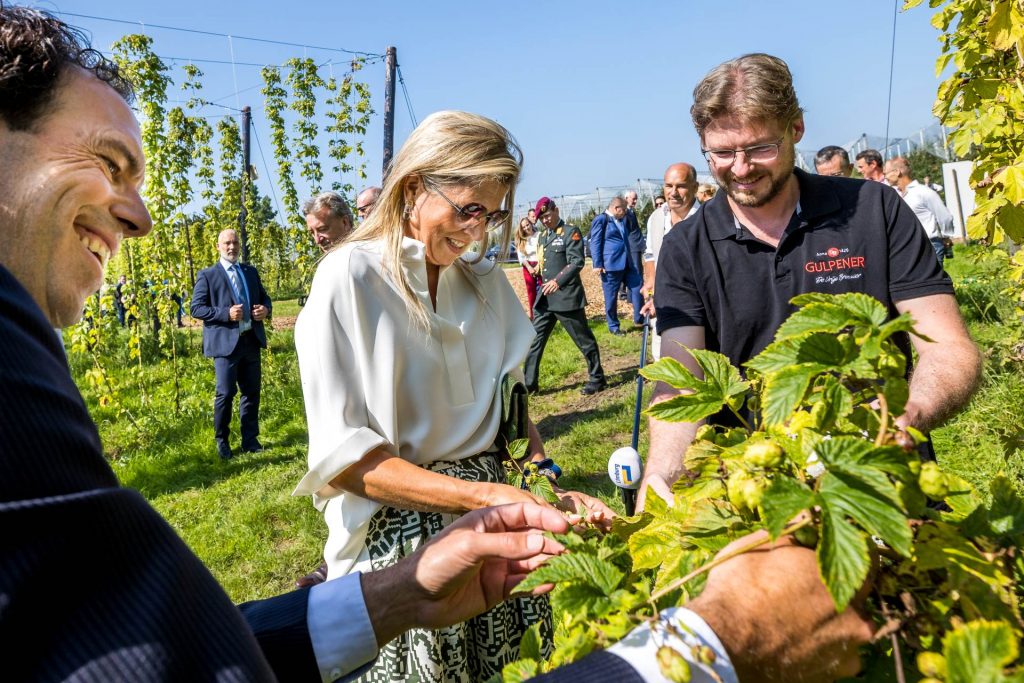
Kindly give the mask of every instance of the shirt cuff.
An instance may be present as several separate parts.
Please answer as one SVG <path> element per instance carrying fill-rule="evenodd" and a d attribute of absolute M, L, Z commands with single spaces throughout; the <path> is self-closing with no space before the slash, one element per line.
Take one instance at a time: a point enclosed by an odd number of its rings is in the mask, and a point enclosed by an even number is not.
<path fill-rule="evenodd" d="M 652 633 L 649 622 L 635 629 L 607 651 L 627 661 L 638 673 L 646 683 L 663 682 L 667 680 L 661 672 L 656 655 L 658 648 L 664 645 L 672 646 L 691 665 L 692 683 L 708 683 L 719 680 L 725 683 L 738 683 L 737 677 L 726 650 L 714 632 L 700 616 L 689 610 L 681 607 L 661 610 L 661 619 L 675 627 L 682 637 L 663 628 L 659 628 L 656 633 Z M 696 646 L 708 646 L 715 652 L 715 662 L 710 665 L 697 662 L 691 650 Z"/>
<path fill-rule="evenodd" d="M 307 623 L 314 653 L 322 679 L 326 683 L 337 680 L 375 658 L 378 653 L 376 638 L 366 607 L 361 587 L 360 573 L 356 572 L 313 586 L 309 592 L 307 615 Z"/>

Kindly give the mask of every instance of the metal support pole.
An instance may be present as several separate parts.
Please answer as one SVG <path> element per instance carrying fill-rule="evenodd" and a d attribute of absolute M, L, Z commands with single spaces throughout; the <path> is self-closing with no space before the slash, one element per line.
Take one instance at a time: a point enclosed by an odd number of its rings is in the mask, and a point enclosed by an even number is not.
<path fill-rule="evenodd" d="M 383 156 L 382 178 L 387 175 L 394 151 L 394 120 L 395 98 L 395 74 L 397 61 L 396 50 L 395 46 L 389 46 L 386 50 L 384 121 Z"/>
<path fill-rule="evenodd" d="M 249 263 L 249 255 L 246 226 L 247 220 L 246 197 L 246 190 L 250 180 L 251 152 L 250 140 L 251 118 L 251 106 L 245 106 L 242 110 L 242 128 L 241 133 L 243 160 L 243 176 L 241 180 L 241 209 L 239 215 L 239 235 L 241 246 L 241 258 L 243 263 Z"/>

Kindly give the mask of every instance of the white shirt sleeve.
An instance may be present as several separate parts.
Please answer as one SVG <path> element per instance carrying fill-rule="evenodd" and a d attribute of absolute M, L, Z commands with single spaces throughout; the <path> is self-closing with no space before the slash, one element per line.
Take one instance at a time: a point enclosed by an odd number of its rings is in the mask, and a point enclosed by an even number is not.
<path fill-rule="evenodd" d="M 662 620 L 672 623 L 676 630 L 684 634 L 683 639 L 663 628 L 652 633 L 649 623 L 639 626 L 623 639 L 608 649 L 609 652 L 626 660 L 647 683 L 660 683 L 669 681 L 661 673 L 656 657 L 657 649 L 663 645 L 671 646 L 689 662 L 692 676 L 691 683 L 739 683 L 735 671 L 724 647 L 713 631 L 701 617 L 692 611 L 679 607 L 661 611 Z M 715 661 L 709 665 L 697 662 L 691 650 L 696 646 L 708 646 L 715 652 Z"/>
<path fill-rule="evenodd" d="M 373 314 L 360 307 L 367 294 L 359 290 L 358 272 L 350 276 L 352 250 L 344 248 L 326 256 L 315 274 L 309 297 L 296 323 L 295 341 L 307 420 L 309 469 L 296 489 L 295 494 L 313 494 L 315 503 L 320 510 L 327 501 L 316 495 L 335 477 L 372 450 L 387 445 L 387 439 L 371 427 L 362 382 L 362 369 L 370 352 L 365 348 L 365 340 L 353 331 L 359 329 L 360 317 Z M 379 361 L 386 366 L 392 359 L 384 357 Z M 373 322 L 366 324 L 372 330 Z"/>
<path fill-rule="evenodd" d="M 954 232 L 953 216 L 935 191 L 931 191 L 929 198 L 930 207 L 935 217 L 937 224 L 939 234 L 946 236 L 952 236 Z"/>
<path fill-rule="evenodd" d="M 338 680 L 376 658 L 378 651 L 375 633 L 366 608 L 361 587 L 360 573 L 356 572 L 313 586 L 309 592 L 307 611 L 307 623 L 314 653 L 323 681 L 327 683 Z"/>

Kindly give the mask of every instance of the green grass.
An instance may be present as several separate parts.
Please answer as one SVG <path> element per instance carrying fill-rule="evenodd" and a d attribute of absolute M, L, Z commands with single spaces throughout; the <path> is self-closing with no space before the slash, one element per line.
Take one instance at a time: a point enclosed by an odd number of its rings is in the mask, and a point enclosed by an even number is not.
<path fill-rule="evenodd" d="M 273 314 L 276 316 L 297 316 L 301 310 L 301 306 L 299 306 L 297 298 L 279 301 L 275 300 L 273 304 Z"/>
<path fill-rule="evenodd" d="M 277 330 L 272 336 L 270 353 L 264 354 L 260 436 L 268 450 L 259 454 L 243 454 L 226 463 L 217 459 L 212 438 L 213 363 L 200 354 L 200 329 L 177 331 L 179 401 L 175 402 L 175 378 L 170 363 L 139 366 L 127 356 L 127 334 L 107 346 L 112 350 L 104 362 L 118 383 L 122 406 L 131 413 L 132 419 L 116 407 L 100 407 L 96 393 L 84 382 L 85 361 L 72 357 L 73 370 L 101 432 L 104 446 L 122 483 L 141 490 L 207 564 L 236 601 L 267 596 L 290 588 L 294 579 L 318 565 L 327 528 L 307 497 L 290 496 L 305 471 L 305 419 L 291 330 Z M 560 325 L 552 334 L 541 366 L 541 391 L 531 398 L 531 413 L 545 439 L 547 450 L 564 469 L 563 485 L 596 495 L 621 511 L 618 493 L 607 477 L 607 458 L 614 449 L 630 444 L 641 333 L 626 326 L 627 336 L 610 336 L 601 317 L 590 321 L 598 341 L 610 389 L 588 398 L 578 393 L 586 379 L 585 361 Z M 1024 439 L 1018 414 L 1024 402 L 1023 362 L 1006 359 L 1006 326 L 972 319 L 971 332 L 993 359 L 987 364 L 983 386 L 967 410 L 933 435 L 940 462 L 983 489 L 995 474 L 1006 471 L 1020 486 L 1024 483 Z M 958 284 L 978 271 L 968 258 L 956 258 L 948 268 Z M 277 315 L 294 315 L 298 305 L 293 301 L 274 304 Z M 641 421 L 640 452 L 646 452 L 646 420 Z M 152 341 L 146 343 L 147 355 L 154 352 Z"/>

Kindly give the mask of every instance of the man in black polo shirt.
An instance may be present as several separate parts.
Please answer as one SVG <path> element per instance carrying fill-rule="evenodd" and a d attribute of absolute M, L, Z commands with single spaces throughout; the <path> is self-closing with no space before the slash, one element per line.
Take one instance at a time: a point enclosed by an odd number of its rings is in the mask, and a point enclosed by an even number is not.
<path fill-rule="evenodd" d="M 965 404 L 977 385 L 981 358 L 959 315 L 950 279 L 939 266 L 921 225 L 896 192 L 880 183 L 807 174 L 794 168 L 795 148 L 805 129 L 789 69 L 780 58 L 753 53 L 719 65 L 696 86 L 691 114 L 711 172 L 723 190 L 665 238 L 656 270 L 655 303 L 663 353 L 700 372 L 686 348 L 705 348 L 725 354 L 737 367 L 762 351 L 794 308 L 789 302 L 797 294 L 863 292 L 887 304 L 892 317 L 909 311 L 921 333 L 934 342 L 911 338 L 919 359 L 910 382 L 910 398 L 897 424 L 927 431 L 943 422 Z M 637 508 L 643 503 L 648 486 L 671 501 L 670 486 L 683 472 L 682 456 L 700 424 L 651 421 L 649 456 Z M 651 402 L 669 399 L 678 392 L 659 383 Z"/>

